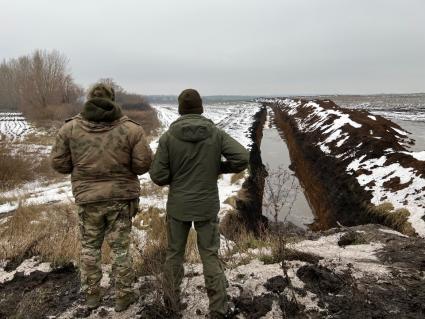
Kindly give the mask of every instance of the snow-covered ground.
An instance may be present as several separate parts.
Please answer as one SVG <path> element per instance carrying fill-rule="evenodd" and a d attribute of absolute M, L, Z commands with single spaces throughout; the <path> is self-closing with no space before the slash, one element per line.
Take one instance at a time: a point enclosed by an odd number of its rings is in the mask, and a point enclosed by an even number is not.
<path fill-rule="evenodd" d="M 249 135 L 249 129 L 253 122 L 253 115 L 258 112 L 260 105 L 256 103 L 223 103 L 219 104 L 205 105 L 205 116 L 214 121 L 217 125 L 245 146 L 250 147 L 251 141 Z M 67 178 L 62 182 L 47 185 L 34 182 L 4 193 L 0 193 L 5 202 L 0 207 L 0 213 L 4 213 L 12 211 L 16 209 L 19 202 L 29 205 L 34 204 L 42 204 L 60 202 L 68 203 L 73 201 L 70 180 Z M 232 184 L 230 175 L 224 175 L 218 182 L 219 191 L 221 203 L 220 215 L 232 207 L 228 204 L 224 203 L 226 199 L 236 194 L 240 189 L 243 179 L 241 179 Z M 159 135 L 168 128 L 171 123 L 178 118 L 177 105 L 166 105 L 153 105 L 157 112 L 162 125 Z M 141 207 L 146 209 L 150 206 L 161 208 L 165 208 L 167 192 L 164 192 L 158 195 L 144 196 L 140 197 L 140 203 Z M 152 184 L 149 175 L 145 174 L 139 178 L 143 188 L 149 188 Z M 157 148 L 158 136 L 150 144 L 153 150 Z M 13 136 L 19 136 L 23 134 L 19 129 L 17 133 L 8 132 Z M 30 128 L 30 125 L 21 117 L 17 117 Z M 19 125 L 9 127 L 20 127 Z"/>
<path fill-rule="evenodd" d="M 279 262 L 267 264 L 257 258 L 261 255 L 272 255 L 272 250 L 268 247 L 261 249 L 252 249 L 252 259 L 238 263 L 233 267 L 226 267 L 226 275 L 229 283 L 228 294 L 241 313 L 236 318 L 278 318 L 289 317 L 304 318 L 368 318 L 371 313 L 384 318 L 389 312 L 403 318 L 404 313 L 419 314 L 418 305 L 423 304 L 423 274 L 418 274 L 423 261 L 423 238 L 410 238 L 382 226 L 365 225 L 354 228 L 343 228 L 319 234 L 312 234 L 306 239 L 300 239 L 287 244 L 285 251 L 293 251 L 295 257 L 286 261 L 284 270 Z M 89 318 L 146 318 L 142 312 L 153 306 L 158 293 L 154 275 L 140 277 L 136 287 L 142 294 L 139 301 L 122 313 L 115 313 L 111 305 L 111 266 L 104 266 L 101 284 L 107 290 L 101 307 L 85 316 Z M 206 106 L 207 113 L 221 128 L 249 147 L 248 129 L 252 122 L 252 117 L 259 109 L 259 104 L 247 103 L 239 111 L 237 105 L 217 106 L 217 112 Z M 187 306 L 182 314 L 182 318 L 204 318 L 208 313 L 208 300 L 203 277 L 202 264 L 185 264 L 186 274 L 182 287 L 182 297 Z M 32 183 L 0 195 L 11 199 L 10 203 L 0 206 L 0 213 L 17 204 L 16 197 L 26 198 L 26 202 L 30 204 L 72 200 L 69 180 L 49 185 Z M 35 289 L 31 276 L 36 272 L 51 273 L 51 265 L 34 257 L 23 261 L 15 270 L 5 270 L 6 263 L 0 263 L 0 285 L 11 286 L 18 273 L 23 273 L 29 284 L 23 288 L 34 291 L 45 281 L 58 280 L 46 277 Z M 84 301 L 80 297 L 73 301 L 66 296 L 73 292 L 66 289 L 65 298 L 61 295 L 53 295 L 60 307 L 60 311 L 51 318 L 75 318 Z M 222 202 L 233 195 L 240 189 L 243 178 L 232 184 L 230 174 L 218 180 L 221 200 L 221 214 L 231 206 Z M 177 116 L 176 107 L 168 105 L 155 105 L 165 130 Z M 142 207 L 153 206 L 163 208 L 166 198 L 166 192 L 141 198 Z M 366 240 L 341 245 L 341 238 L 352 233 Z M 142 248 L 147 233 L 133 226 L 133 234 Z M 333 142 L 338 130 L 345 126 L 337 122 L 328 133 Z M 26 303 L 21 304 L 21 299 L 34 298 L 32 294 L 18 291 L 19 307 L 24 308 Z M 148 174 L 140 177 L 142 187 L 151 185 Z M 344 118 L 339 121 L 355 127 L 349 118 Z M 54 281 L 53 290 L 56 294 L 61 285 Z M 416 290 L 411 294 L 410 287 L 420 287 L 421 291 Z M 78 276 L 69 278 L 78 283 Z M 155 148 L 157 139 L 150 144 Z M 353 317 L 353 311 L 361 315 Z M 22 285 L 26 283 L 20 275 Z M 233 259 L 239 260 L 237 253 Z M 226 241 L 222 240 L 224 250 Z"/>
<path fill-rule="evenodd" d="M 0 112 L 0 141 L 4 138 L 13 139 L 13 140 L 24 136 L 31 132 L 33 130 L 31 126 L 23 116 L 22 113 L 18 113 Z"/>
<path fill-rule="evenodd" d="M 423 239 L 410 239 L 399 233 L 376 225 L 367 225 L 353 228 L 335 229 L 321 235 L 287 244 L 286 248 L 295 251 L 299 259 L 291 258 L 285 262 L 284 270 L 279 262 L 269 264 L 262 262 L 255 253 L 247 260 L 232 267 L 226 267 L 225 273 L 229 284 L 227 291 L 229 298 L 240 313 L 234 318 L 349 318 L 369 318 L 370 313 L 388 313 L 388 311 L 402 315 L 407 307 L 400 291 L 406 292 L 412 283 L 408 279 L 418 271 L 414 267 L 420 260 L 402 263 L 403 257 L 390 254 L 396 247 L 407 247 L 417 241 L 423 242 Z M 188 305 L 181 313 L 182 318 L 204 318 L 208 313 L 208 299 L 204 284 L 202 264 L 197 263 L 185 263 L 185 275 L 181 288 L 182 301 Z M 89 314 L 87 318 L 145 318 L 143 309 L 149 309 L 149 305 L 155 304 L 156 291 L 152 289 L 157 279 L 153 276 L 139 277 L 137 287 L 150 287 L 142 290 L 141 301 L 120 314 L 115 313 L 112 307 L 107 305 Z M 341 239 L 348 235 L 366 239 L 363 243 L 348 243 L 342 246 Z M 79 306 L 75 304 L 59 316 L 59 318 L 73 318 Z M 112 284 L 109 279 L 110 267 L 105 267 L 101 286 L 107 288 Z M 361 312 L 359 316 L 350 316 L 350 309 L 356 309 Z M 421 297 L 411 296 L 408 292 L 407 298 L 413 298 L 417 301 Z M 413 307 L 411 311 L 414 315 L 421 311 Z M 365 305 L 372 304 L 370 312 Z M 290 308 L 299 305 L 298 311 Z M 391 256 L 397 257 L 393 262 Z"/>
<path fill-rule="evenodd" d="M 212 120 L 217 126 L 225 131 L 243 145 L 249 149 L 252 142 L 249 136 L 248 131 L 253 122 L 253 116 L 260 110 L 260 104 L 253 102 L 237 103 L 231 102 L 225 103 L 208 104 L 204 105 L 204 116 Z M 177 108 L 177 104 L 154 104 L 153 107 L 157 110 L 159 119 L 165 128 L 169 126 L 174 121 L 179 117 Z"/>

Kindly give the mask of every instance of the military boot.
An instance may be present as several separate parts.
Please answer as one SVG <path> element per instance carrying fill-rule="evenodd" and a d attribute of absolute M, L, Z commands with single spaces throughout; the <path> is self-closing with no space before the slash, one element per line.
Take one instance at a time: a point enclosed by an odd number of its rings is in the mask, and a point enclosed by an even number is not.
<path fill-rule="evenodd" d="M 94 293 L 90 294 L 87 294 L 86 297 L 86 305 L 90 310 L 98 308 L 100 305 L 101 300 L 100 295 L 99 293 Z"/>
<path fill-rule="evenodd" d="M 115 308 L 114 308 L 116 312 L 121 312 L 127 310 L 131 304 L 132 304 L 136 301 L 136 297 L 134 293 L 130 293 L 123 296 L 117 298 L 115 304 Z"/>

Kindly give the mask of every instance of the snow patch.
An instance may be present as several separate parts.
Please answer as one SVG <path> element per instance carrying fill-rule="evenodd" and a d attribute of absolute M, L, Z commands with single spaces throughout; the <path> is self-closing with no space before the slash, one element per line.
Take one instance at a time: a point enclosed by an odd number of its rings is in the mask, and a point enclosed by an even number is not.
<path fill-rule="evenodd" d="M 337 267 L 337 270 L 342 271 L 352 267 L 356 270 L 353 276 L 361 277 L 366 274 L 385 275 L 389 274 L 387 267 L 380 264 L 378 259 L 375 254 L 380 250 L 384 248 L 384 245 L 380 243 L 374 243 L 355 245 L 350 245 L 343 248 L 338 245 L 339 240 L 345 233 L 338 233 L 336 234 L 322 237 L 317 240 L 306 240 L 290 245 L 291 248 L 303 252 L 319 256 L 325 258 L 318 262 L 324 266 L 332 265 Z"/>
<path fill-rule="evenodd" d="M 380 229 L 378 230 L 385 233 L 394 234 L 398 236 L 408 238 L 408 236 L 401 233 L 397 231 L 389 229 Z"/>
<path fill-rule="evenodd" d="M 425 151 L 420 151 L 418 152 L 401 152 L 403 153 L 411 156 L 420 161 L 425 161 Z"/>
<path fill-rule="evenodd" d="M 32 272 L 38 271 L 45 272 L 49 272 L 52 270 L 51 265 L 50 263 L 42 263 L 40 262 L 38 257 L 34 255 L 34 257 L 24 260 L 15 270 L 8 272 L 3 269 L 5 268 L 0 268 L 0 283 L 2 284 L 6 282 L 11 281 L 14 277 L 16 273 L 20 273 L 23 272 L 25 276 L 29 276 Z"/>

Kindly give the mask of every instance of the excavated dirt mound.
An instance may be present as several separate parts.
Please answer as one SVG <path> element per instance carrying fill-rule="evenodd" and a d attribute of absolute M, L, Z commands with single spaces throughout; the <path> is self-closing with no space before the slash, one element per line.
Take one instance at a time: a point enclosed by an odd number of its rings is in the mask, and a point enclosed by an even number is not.
<path fill-rule="evenodd" d="M 338 222 L 348 226 L 377 222 L 393 227 L 409 235 L 425 233 L 425 224 L 421 218 L 425 211 L 425 161 L 419 159 L 420 154 L 409 152 L 407 146 L 413 143 L 404 130 L 395 123 L 380 116 L 374 116 L 365 111 L 344 109 L 329 100 L 324 100 L 280 99 L 262 99 L 263 105 L 273 108 L 275 125 L 284 132 L 284 138 L 287 143 L 294 169 L 305 191 L 309 202 L 318 220 L 312 227 L 314 230 L 325 229 L 336 226 Z M 389 217 L 374 210 L 372 203 L 376 205 L 388 201 L 397 208 L 408 207 L 408 214 L 400 213 L 398 217 Z"/>
<path fill-rule="evenodd" d="M 69 306 L 80 298 L 80 286 L 79 277 L 75 268 L 71 264 L 48 273 L 36 271 L 27 276 L 22 273 L 17 273 L 12 280 L 0 285 L 0 318 L 26 318 L 30 319 L 45 318 L 63 313 Z"/>

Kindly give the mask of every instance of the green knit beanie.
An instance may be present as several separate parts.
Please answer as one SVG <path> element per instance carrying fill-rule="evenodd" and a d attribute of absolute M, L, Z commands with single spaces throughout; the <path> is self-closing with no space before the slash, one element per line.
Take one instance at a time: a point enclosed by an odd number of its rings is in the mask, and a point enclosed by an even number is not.
<path fill-rule="evenodd" d="M 88 99 L 97 98 L 104 98 L 108 99 L 112 101 L 115 101 L 115 91 L 113 87 L 103 83 L 95 83 L 90 89 L 87 97 Z"/>
<path fill-rule="evenodd" d="M 192 89 L 187 89 L 183 91 L 182 91 L 178 98 L 178 101 L 179 105 L 178 110 L 180 115 L 189 114 L 202 114 L 203 112 L 202 100 L 200 95 L 196 90 Z"/>

